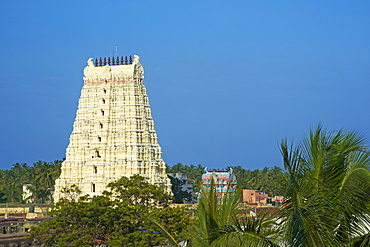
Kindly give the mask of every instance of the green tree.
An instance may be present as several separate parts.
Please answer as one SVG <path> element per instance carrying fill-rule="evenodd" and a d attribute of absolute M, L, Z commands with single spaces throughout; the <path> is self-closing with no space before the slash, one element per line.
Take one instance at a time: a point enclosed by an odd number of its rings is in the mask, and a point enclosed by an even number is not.
<path fill-rule="evenodd" d="M 165 239 L 156 232 L 149 220 L 150 218 L 160 222 L 170 229 L 171 234 L 175 235 L 179 238 L 183 237 L 182 232 L 186 230 L 191 221 L 189 216 L 182 209 L 169 209 L 170 196 L 164 192 L 162 188 L 147 182 L 146 179 L 138 175 L 135 175 L 130 178 L 124 177 L 108 185 L 108 191 L 103 192 L 103 195 L 90 198 L 87 196 L 79 197 L 79 190 L 75 187 L 65 191 L 65 197 L 58 201 L 51 213 L 55 218 L 42 222 L 40 226 L 31 230 L 31 237 L 38 239 L 41 243 L 47 246 L 92 246 L 98 244 L 108 244 L 111 246 L 154 246 L 166 243 Z"/>
<path fill-rule="evenodd" d="M 55 182 L 55 179 L 59 177 L 60 174 L 61 164 L 62 161 L 57 160 L 53 162 L 38 161 L 31 167 L 24 163 L 18 163 L 14 164 L 10 170 L 0 170 L 2 173 L 2 178 L 0 184 L 0 201 L 5 202 L 24 202 L 23 197 L 22 185 L 26 184 L 32 184 L 31 191 L 33 195 L 32 197 L 36 203 L 36 201 L 40 202 L 45 200 L 47 197 L 50 201 L 51 192 Z"/>
<path fill-rule="evenodd" d="M 41 203 L 46 200 L 50 200 L 51 194 L 51 190 L 55 183 L 55 179 L 59 177 L 61 165 L 62 161 L 57 160 L 52 162 L 39 161 L 33 164 L 32 172 L 35 176 L 32 176 L 33 180 L 31 183 L 33 186 L 33 190 L 35 201 L 39 199 Z"/>
<path fill-rule="evenodd" d="M 242 217 L 237 207 L 240 202 L 240 193 L 236 192 L 235 194 L 230 193 L 226 193 L 226 196 L 218 199 L 216 191 L 212 180 L 210 191 L 203 191 L 196 211 L 196 223 L 192 232 L 192 236 L 190 240 L 191 246 L 199 247 L 220 246 L 256 246 L 263 247 L 276 246 L 273 241 L 273 237 L 276 235 L 276 231 L 274 227 L 274 221 L 265 215 L 261 215 L 255 218 Z"/>
<path fill-rule="evenodd" d="M 269 196 L 283 195 L 285 191 L 285 187 L 284 178 L 285 174 L 282 168 L 276 166 L 272 167 L 266 167 L 260 171 L 259 169 L 253 170 L 247 170 L 239 166 L 232 166 L 233 171 L 237 178 L 237 184 L 238 188 L 243 189 L 249 189 L 261 191 L 265 192 L 269 194 Z"/>
<path fill-rule="evenodd" d="M 354 241 L 365 243 L 369 238 L 364 234 L 370 231 L 369 226 L 370 178 L 370 156 L 363 137 L 355 132 L 348 132 L 341 130 L 332 132 L 328 132 L 320 125 L 311 131 L 309 137 L 303 139 L 296 145 L 289 145 L 285 139 L 281 144 L 281 150 L 287 175 L 286 203 L 282 210 L 282 230 L 287 246 L 351 246 Z M 358 236 L 360 238 L 352 238 Z"/>
<path fill-rule="evenodd" d="M 76 196 L 80 191 L 75 186 L 70 189 L 65 189 L 66 198 L 62 198 L 55 206 L 51 213 L 55 217 L 52 219 L 48 219 L 41 223 L 38 227 L 32 228 L 31 233 L 31 237 L 37 240 L 45 246 L 85 246 L 94 245 L 100 243 L 107 243 L 109 235 L 109 225 L 112 224 L 112 218 L 108 217 L 110 209 L 111 203 L 108 197 L 100 196 L 95 197 L 90 201 L 88 200 L 88 196 L 80 197 Z"/>
<path fill-rule="evenodd" d="M 5 191 L 6 183 L 5 172 L 2 170 L 0 170 L 0 203 L 2 203 L 6 202 Z"/>
<path fill-rule="evenodd" d="M 22 202 L 22 186 L 24 181 L 27 177 L 28 172 L 29 168 L 26 163 L 20 164 L 22 163 L 15 163 L 10 170 L 3 170 L 2 172 L 2 176 L 0 190 L 0 201 L 3 202 Z"/>
<path fill-rule="evenodd" d="M 187 191 L 183 191 L 182 188 L 183 182 L 177 178 L 171 177 L 173 176 L 167 176 L 170 178 L 172 186 L 172 192 L 174 196 L 174 198 L 173 202 L 176 203 L 183 203 L 183 201 L 191 201 L 192 199 L 192 194 Z"/>
<path fill-rule="evenodd" d="M 115 226 L 112 230 L 112 235 L 110 243 L 114 246 L 151 246 L 157 244 L 159 236 L 148 229 L 148 221 L 149 213 L 156 209 L 158 207 L 168 207 L 170 200 L 170 196 L 164 192 L 162 188 L 147 182 L 146 179 L 138 175 L 134 175 L 129 178 L 124 177 L 108 185 L 109 191 L 104 192 L 105 196 L 114 198 L 112 201 L 112 207 L 116 208 L 115 212 L 118 213 L 116 217 Z M 125 216 L 120 218 L 119 215 Z"/>
<path fill-rule="evenodd" d="M 189 231 L 193 225 L 194 220 L 189 217 L 188 213 L 184 208 L 180 208 L 166 207 L 167 208 L 153 210 L 149 216 L 150 225 L 148 225 L 148 229 L 151 229 L 152 232 L 161 232 L 161 229 L 158 228 L 158 225 L 165 227 L 167 233 L 172 236 L 174 242 L 177 243 L 189 239 L 190 235 L 189 236 Z M 173 244 L 173 242 L 168 242 L 165 237 L 161 238 L 163 243 L 169 244 Z"/>
<path fill-rule="evenodd" d="M 23 196 L 22 186 L 25 182 L 27 178 L 27 175 L 29 171 L 29 166 L 25 163 L 17 163 L 13 165 L 13 166 L 10 170 L 6 170 L 4 173 L 5 182 L 5 186 L 3 189 L 6 198 L 6 202 L 22 202 L 23 200 Z"/>
<path fill-rule="evenodd" d="M 184 165 L 180 163 L 177 163 L 177 164 L 171 167 L 167 165 L 167 173 L 187 173 L 188 179 L 190 180 L 194 180 L 195 182 L 194 187 L 194 191 L 199 191 L 201 187 L 202 175 L 204 171 L 204 169 L 206 168 L 199 164 L 196 166 L 192 165 L 192 164 L 188 166 L 189 165 Z"/>
<path fill-rule="evenodd" d="M 168 206 L 170 202 L 170 195 L 161 188 L 156 185 L 150 183 L 143 177 L 137 174 L 130 177 L 123 177 L 116 181 L 109 183 L 108 186 L 109 190 L 102 193 L 114 198 L 114 202 L 119 203 L 126 203 L 132 205 L 142 205 L 146 207 Z"/>

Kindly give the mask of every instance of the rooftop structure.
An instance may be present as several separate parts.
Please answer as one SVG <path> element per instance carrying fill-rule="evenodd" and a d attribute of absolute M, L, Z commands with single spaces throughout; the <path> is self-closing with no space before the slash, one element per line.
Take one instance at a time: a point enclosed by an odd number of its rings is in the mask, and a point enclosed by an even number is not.
<path fill-rule="evenodd" d="M 262 192 L 254 190 L 243 189 L 243 202 L 247 203 L 251 205 L 265 205 L 267 204 L 268 194 L 267 194 L 264 192 Z"/>

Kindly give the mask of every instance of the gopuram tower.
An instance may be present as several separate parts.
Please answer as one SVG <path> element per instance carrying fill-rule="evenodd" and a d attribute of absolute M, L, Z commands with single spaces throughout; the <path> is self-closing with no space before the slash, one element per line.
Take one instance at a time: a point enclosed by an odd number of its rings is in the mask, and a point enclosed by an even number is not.
<path fill-rule="evenodd" d="M 144 69 L 140 62 L 140 57 L 134 54 L 134 59 L 125 57 L 95 60 L 91 58 L 87 61 L 88 65 L 84 68 L 84 85 L 82 89 L 73 129 L 66 152 L 66 159 L 62 164 L 60 177 L 56 180 L 55 187 L 54 200 L 57 201 L 63 196 L 61 192 L 63 188 L 68 188 L 73 184 L 77 185 L 84 195 L 89 194 L 90 196 L 99 195 L 105 190 L 108 183 L 124 176 L 129 177 L 134 174 L 139 174 L 147 178 L 149 182 L 165 187 L 165 191 L 170 191 L 171 186 L 170 181 L 167 177 L 165 164 L 161 156 L 161 149 L 158 143 L 145 86 L 143 82 Z"/>

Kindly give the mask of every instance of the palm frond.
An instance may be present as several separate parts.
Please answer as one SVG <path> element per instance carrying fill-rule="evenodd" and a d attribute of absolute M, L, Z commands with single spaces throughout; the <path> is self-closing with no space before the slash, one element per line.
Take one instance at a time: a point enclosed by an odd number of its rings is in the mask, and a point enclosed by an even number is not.
<path fill-rule="evenodd" d="M 370 230 L 366 228 L 370 223 L 368 218 L 363 215 L 369 214 L 370 174 L 369 170 L 370 164 L 370 155 L 365 144 L 365 139 L 358 133 L 341 130 L 332 132 L 328 132 L 319 124 L 315 129 L 311 130 L 309 137 L 304 139 L 295 146 L 288 146 L 287 141 L 283 140 L 281 144 L 281 151 L 284 162 L 284 166 L 288 174 L 288 186 L 286 196 L 286 205 L 282 210 L 282 219 L 285 223 L 284 225 L 285 239 L 290 246 L 340 246 L 351 241 L 354 236 L 359 236 Z"/>
<path fill-rule="evenodd" d="M 181 247 L 180 244 L 178 244 L 173 236 L 160 224 L 154 220 L 150 219 L 148 220 L 153 224 L 163 237 L 164 237 L 168 240 L 171 245 L 171 246 L 180 247 Z"/>

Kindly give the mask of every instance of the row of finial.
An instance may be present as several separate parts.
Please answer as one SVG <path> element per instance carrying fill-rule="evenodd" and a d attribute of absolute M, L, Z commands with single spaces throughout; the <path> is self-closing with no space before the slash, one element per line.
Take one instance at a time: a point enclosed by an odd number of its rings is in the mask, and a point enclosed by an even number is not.
<path fill-rule="evenodd" d="M 112 57 L 112 60 L 109 56 L 107 60 L 104 56 L 104 59 L 100 58 L 98 62 L 98 58 L 96 58 L 94 63 L 95 67 L 103 66 L 108 65 L 128 65 L 132 64 L 133 60 L 131 55 L 129 56 L 129 60 L 127 56 L 125 56 L 125 59 L 122 55 L 120 60 L 118 56 L 117 57 L 117 58 Z"/>

